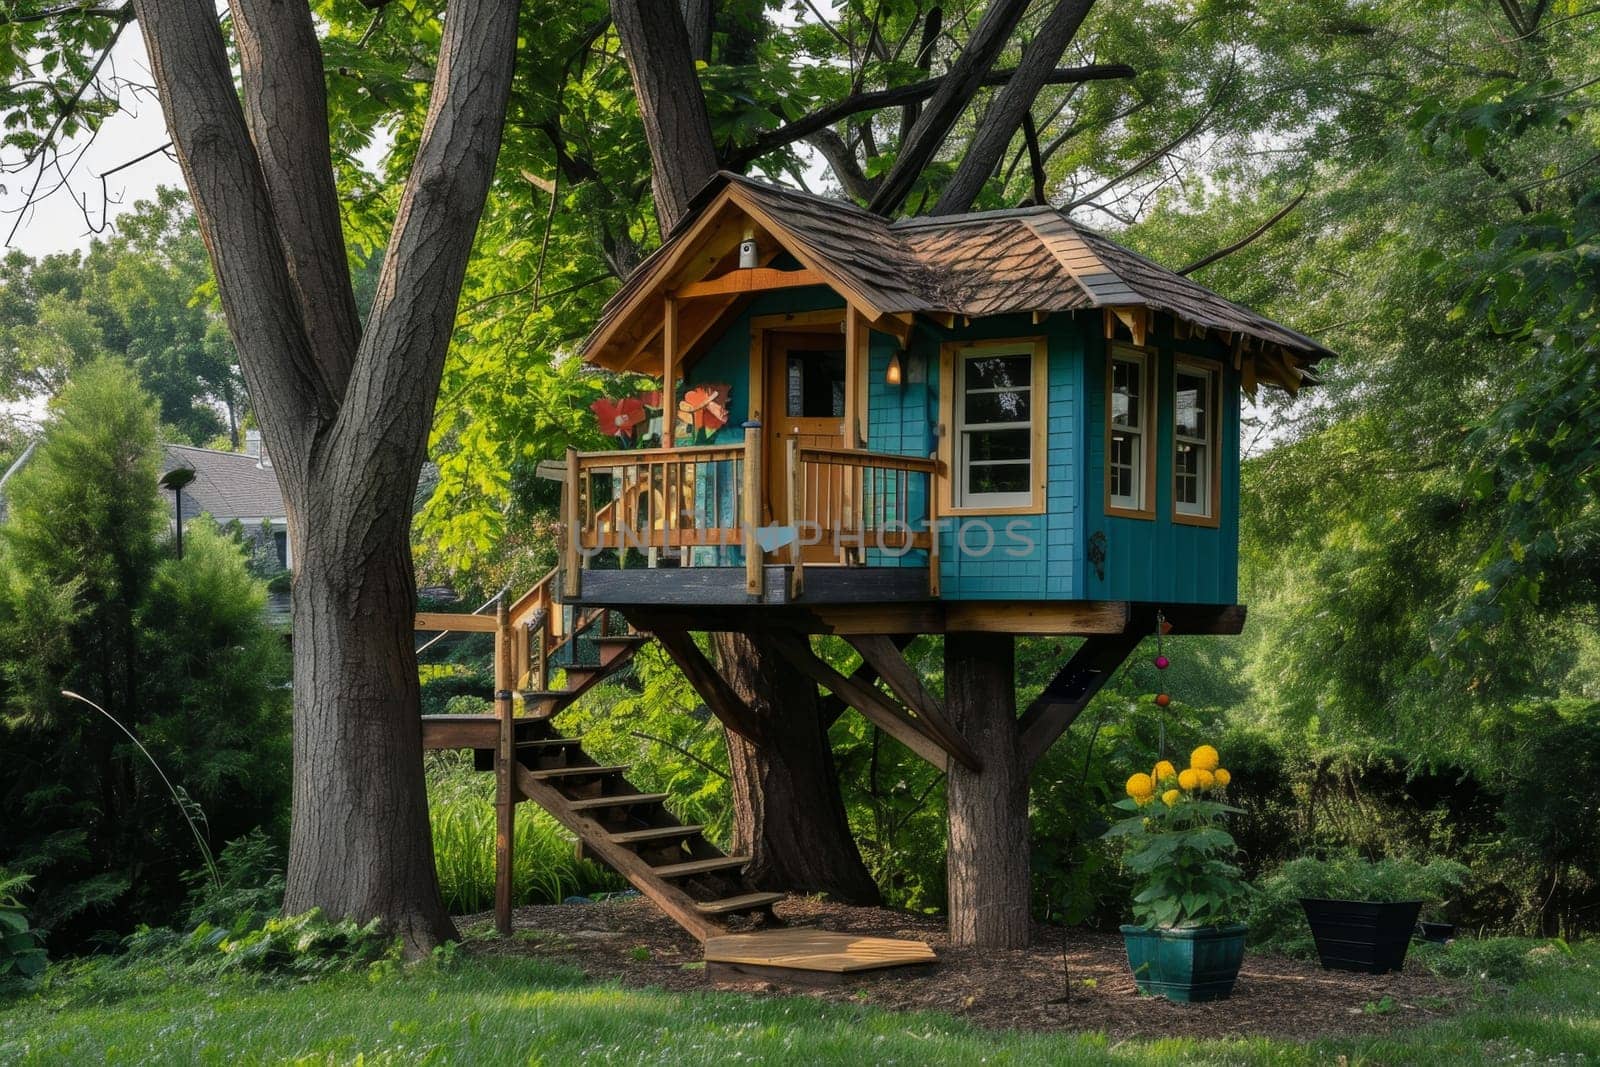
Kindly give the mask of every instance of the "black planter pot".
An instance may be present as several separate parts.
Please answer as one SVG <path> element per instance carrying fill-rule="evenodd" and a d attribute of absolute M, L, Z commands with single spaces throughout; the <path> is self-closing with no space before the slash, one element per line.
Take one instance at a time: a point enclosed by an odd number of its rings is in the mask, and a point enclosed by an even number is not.
<path fill-rule="evenodd" d="M 1422 901 L 1384 902 L 1302 898 L 1302 903 L 1324 968 L 1378 974 L 1401 970 L 1421 906 Z"/>

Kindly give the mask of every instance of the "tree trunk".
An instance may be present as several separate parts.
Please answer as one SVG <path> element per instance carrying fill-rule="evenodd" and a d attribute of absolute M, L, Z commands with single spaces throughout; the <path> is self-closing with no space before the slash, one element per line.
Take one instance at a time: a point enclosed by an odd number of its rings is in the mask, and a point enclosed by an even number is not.
<path fill-rule="evenodd" d="M 405 524 L 398 523 L 355 564 L 340 548 L 345 533 L 332 510 L 331 520 L 297 531 L 297 569 L 293 587 L 294 649 L 293 806 L 285 911 L 291 915 L 317 906 L 360 922 L 380 917 L 416 951 L 457 936 L 438 891 L 422 761 L 419 690 L 410 616 L 415 606 L 414 578 Z"/>
<path fill-rule="evenodd" d="M 658 216 L 664 233 L 687 213 L 692 198 L 717 170 L 717 160 L 709 117 L 695 67 L 693 47 L 678 4 L 652 0 L 611 0 L 610 8 L 637 94 L 640 115 L 656 164 L 651 171 Z M 663 151 L 672 157 L 672 165 L 663 165 Z"/>
<path fill-rule="evenodd" d="M 1013 638 L 1008 635 L 951 633 L 945 639 L 946 710 L 949 717 L 982 761 L 982 773 L 973 773 L 952 760 L 948 772 L 947 795 L 949 829 L 947 880 L 950 934 L 953 944 L 990 948 L 1021 948 L 1029 945 L 1031 932 L 1030 830 L 1028 813 L 1029 779 L 1020 749 L 1020 737 L 1015 710 Z"/>
<path fill-rule="evenodd" d="M 758 721 L 763 742 L 759 748 L 730 731 L 726 733 L 735 806 L 735 850 L 752 855 L 749 876 L 762 889 L 825 894 L 849 904 L 878 904 L 880 896 L 851 836 L 815 685 L 792 670 L 776 651 L 741 633 L 713 634 L 721 673 Z"/>

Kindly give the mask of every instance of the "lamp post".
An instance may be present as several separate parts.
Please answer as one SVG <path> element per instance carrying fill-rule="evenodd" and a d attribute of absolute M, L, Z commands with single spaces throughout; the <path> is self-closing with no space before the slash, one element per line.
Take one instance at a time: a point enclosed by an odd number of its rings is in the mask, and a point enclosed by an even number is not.
<path fill-rule="evenodd" d="M 181 500 L 183 488 L 193 482 L 196 476 L 194 469 L 187 467 L 176 467 L 162 476 L 159 482 L 161 486 L 174 494 L 175 500 L 175 526 L 177 558 L 181 560 L 183 556 L 183 532 Z"/>

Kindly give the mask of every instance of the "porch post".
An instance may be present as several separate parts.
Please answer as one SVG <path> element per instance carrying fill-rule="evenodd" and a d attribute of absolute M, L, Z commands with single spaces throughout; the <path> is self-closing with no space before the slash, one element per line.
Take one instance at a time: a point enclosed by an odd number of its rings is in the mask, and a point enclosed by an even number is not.
<path fill-rule="evenodd" d="M 745 559 L 747 594 L 759 598 L 763 589 L 763 553 L 757 538 L 757 527 L 761 518 L 762 454 L 761 441 L 762 427 L 759 421 L 749 421 L 744 424 L 745 435 L 742 503 L 737 516 L 741 529 Z"/>
<path fill-rule="evenodd" d="M 512 633 L 506 596 L 502 593 L 497 608 L 494 655 L 495 693 L 494 703 L 498 729 L 495 757 L 496 815 L 495 880 L 495 913 L 497 930 L 502 937 L 510 937 L 512 930 L 514 817 L 517 797 L 512 763 L 515 757 L 513 703 Z"/>

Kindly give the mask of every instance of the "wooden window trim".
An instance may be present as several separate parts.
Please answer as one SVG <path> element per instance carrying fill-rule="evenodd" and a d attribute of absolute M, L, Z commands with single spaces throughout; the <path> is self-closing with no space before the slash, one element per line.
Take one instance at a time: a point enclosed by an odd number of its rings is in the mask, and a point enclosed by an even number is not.
<path fill-rule="evenodd" d="M 1221 528 L 1221 486 L 1222 422 L 1221 418 L 1223 383 L 1223 368 L 1220 362 L 1208 358 L 1188 355 L 1178 355 L 1173 358 L 1171 388 L 1173 419 L 1171 443 L 1173 458 L 1171 481 L 1171 519 L 1174 524 L 1210 528 Z M 1211 383 L 1210 446 L 1211 455 L 1208 460 L 1210 467 L 1209 515 L 1182 514 L 1178 511 L 1176 494 L 1177 478 L 1176 455 L 1177 446 L 1176 407 L 1176 378 L 1181 368 L 1206 372 Z"/>
<path fill-rule="evenodd" d="M 1043 335 L 944 343 L 940 349 L 940 382 L 938 442 L 938 501 L 940 516 L 1004 516 L 1044 514 L 1047 509 L 1048 479 L 1048 434 L 1050 398 L 1048 384 L 1048 340 Z M 1031 422 L 1032 474 L 1032 501 L 1026 504 L 995 506 L 955 504 L 954 442 L 956 419 L 955 399 L 956 395 L 955 367 L 959 352 L 970 349 L 1032 346 L 1031 394 L 1043 401 L 1034 406 Z"/>
<path fill-rule="evenodd" d="M 1105 365 L 1104 398 L 1103 507 L 1106 516 L 1154 521 L 1156 517 L 1157 457 L 1159 450 L 1158 396 L 1159 358 L 1156 349 L 1123 343 L 1108 344 Z M 1143 439 L 1145 444 L 1143 493 L 1144 505 L 1136 509 L 1113 504 L 1111 486 L 1112 472 L 1111 463 L 1113 362 L 1119 352 L 1141 355 L 1144 367 L 1145 417 Z"/>

